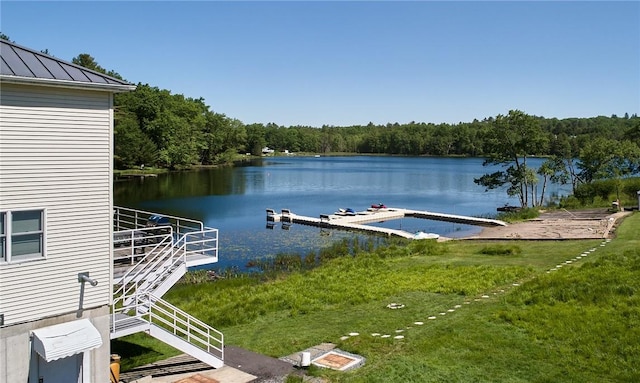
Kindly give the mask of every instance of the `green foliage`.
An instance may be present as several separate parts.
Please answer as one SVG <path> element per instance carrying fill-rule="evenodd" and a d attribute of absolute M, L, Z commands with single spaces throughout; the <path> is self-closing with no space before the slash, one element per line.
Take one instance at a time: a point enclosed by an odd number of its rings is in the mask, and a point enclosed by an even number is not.
<path fill-rule="evenodd" d="M 286 377 L 285 382 L 286 383 L 300 383 L 304 382 L 304 380 L 303 376 L 290 375 Z"/>
<path fill-rule="evenodd" d="M 541 214 L 538 208 L 524 208 L 516 211 L 502 212 L 497 215 L 497 219 L 502 220 L 509 223 L 521 221 L 528 220 L 536 218 Z"/>
<path fill-rule="evenodd" d="M 578 166 L 581 170 L 578 176 L 583 182 L 588 184 L 596 180 L 609 179 L 614 179 L 618 180 L 631 174 L 637 173 L 640 162 L 640 149 L 636 143 L 625 139 L 621 141 L 596 137 L 594 140 L 587 142 L 580 151 Z"/>
<path fill-rule="evenodd" d="M 594 207 L 607 207 L 611 206 L 611 202 L 619 198 L 622 206 L 637 206 L 637 191 L 640 190 L 640 178 L 635 177 L 617 180 L 615 179 L 594 181 L 588 184 L 581 184 L 577 186 L 573 196 L 562 198 L 560 202 L 560 207 L 570 208 L 591 206 Z"/>
<path fill-rule="evenodd" d="M 308 373 L 333 382 L 592 382 L 637 381 L 640 375 L 636 362 L 640 357 L 637 341 L 640 336 L 640 305 L 638 300 L 640 263 L 640 215 L 633 215 L 617 228 L 616 239 L 605 247 L 599 248 L 600 241 L 516 241 L 500 242 L 456 241 L 440 244 L 446 249 L 441 253 L 418 240 L 407 245 L 394 244 L 385 251 L 381 248 L 331 260 L 312 270 L 296 272 L 266 281 L 255 278 L 224 279 L 213 283 L 176 285 L 165 298 L 224 331 L 226 343 L 277 357 L 291 354 L 323 342 L 335 342 L 340 349 L 367 357 L 364 367 L 346 373 L 321 369 Z M 139 364 L 173 351 L 161 349 L 140 334 L 117 341 L 127 343 L 118 349 L 129 369 L 129 352 Z M 546 270 L 592 247 L 598 250 L 579 262 L 550 273 Z M 520 249 L 518 256 L 498 256 L 483 254 L 482 248 Z M 371 333 L 395 334 L 398 329 L 403 330 L 404 339 L 373 337 Z M 402 310 L 389 310 L 386 306 L 392 302 L 405 304 Z M 340 339 L 344 335 L 355 331 L 361 335 Z M 461 304 L 453 313 L 446 310 Z M 299 381 L 298 376 L 291 376 L 289 381 Z M 432 315 L 438 316 L 436 320 L 425 319 Z"/>
<path fill-rule="evenodd" d="M 435 240 L 416 240 L 409 242 L 407 248 L 412 255 L 426 256 L 431 255 L 442 255 L 446 253 L 449 248 L 446 244 L 438 242 Z"/>
<path fill-rule="evenodd" d="M 520 247 L 516 245 L 508 245 L 496 244 L 494 245 L 489 245 L 484 247 L 480 249 L 479 253 L 486 255 L 493 255 L 510 256 L 519 255 L 523 252 Z"/>
<path fill-rule="evenodd" d="M 544 199 L 544 186 L 539 201 L 536 197 L 536 186 L 538 179 L 534 169 L 527 166 L 527 160 L 530 156 L 548 153 L 549 136 L 541 129 L 540 120 L 519 110 L 510 110 L 507 116 L 498 115 L 492 124 L 490 129 L 486 130 L 484 143 L 487 159 L 484 165 L 503 165 L 506 169 L 486 174 L 474 180 L 476 184 L 483 186 L 488 190 L 506 186 L 508 196 L 518 196 L 522 207 L 535 206 L 542 203 Z M 545 177 L 553 177 L 558 170 L 549 163 L 544 166 L 539 172 Z"/>
<path fill-rule="evenodd" d="M 135 367 L 154 362 L 161 359 L 181 354 L 179 350 L 173 348 L 163 342 L 159 342 L 155 339 L 144 333 L 136 333 L 125 338 L 117 339 L 111 341 L 111 353 L 122 356 L 120 365 L 121 371 L 126 371 Z"/>
<path fill-rule="evenodd" d="M 578 269 L 567 270 L 562 275 L 555 274 L 533 281 L 511 295 L 508 300 L 510 308 L 497 314 L 499 319 L 525 330 L 532 340 L 550 345 L 549 351 L 552 358 L 569 356 L 572 362 L 566 369 L 575 375 L 581 370 L 589 371 L 596 376 L 605 370 L 613 381 L 629 381 L 640 376 L 640 372 L 634 362 L 640 357 L 640 351 L 635 340 L 640 339 L 640 283 L 638 277 L 640 270 L 640 252 L 635 249 L 619 254 L 611 253 L 593 263 L 588 263 Z"/>
<path fill-rule="evenodd" d="M 311 153 L 356 153 L 446 156 L 462 155 L 488 158 L 490 162 L 498 164 L 516 163 L 511 169 L 502 173 L 502 177 L 490 177 L 480 183 L 491 188 L 495 184 L 510 184 L 510 194 L 522 196 L 524 202 L 538 203 L 532 195 L 532 201 L 527 200 L 531 191 L 526 186 L 530 185 L 532 174 L 526 167 L 526 161 L 519 164 L 518 160 L 534 155 L 551 155 L 558 159 L 555 165 L 566 162 L 568 171 L 555 167 L 548 167 L 554 174 L 545 171 L 542 177 L 561 177 L 569 173 L 572 182 L 578 182 L 576 169 L 568 162 L 581 154 L 583 167 L 580 175 L 587 182 L 597 174 L 608 174 L 637 160 L 637 145 L 640 141 L 640 119 L 636 114 L 623 118 L 598 116 L 591 118 L 550 119 L 528 115 L 521 111 L 512 110 L 507 114 L 459 124 L 438 124 L 419 122 L 357 125 L 341 127 L 282 126 L 272 123 L 246 125 L 240 121 L 212 111 L 202 98 L 191 98 L 139 82 L 135 92 L 115 94 L 116 153 L 123 166 L 140 165 L 160 165 L 171 168 L 182 168 L 200 164 L 207 165 L 230 161 L 233 157 L 228 152 L 259 155 L 264 145 L 283 153 L 283 151 Z M 83 53 L 71 60 L 76 64 L 120 79 L 118 72 L 105 70 L 88 53 Z M 611 142 L 622 141 L 612 153 L 624 153 L 605 163 L 593 161 L 603 154 L 596 138 Z M 143 147 L 143 158 L 139 158 L 131 151 Z M 627 167 L 620 175 L 628 171 L 637 172 L 637 164 L 635 169 Z M 0 34 L 0 38 L 9 39 L 6 35 Z"/>

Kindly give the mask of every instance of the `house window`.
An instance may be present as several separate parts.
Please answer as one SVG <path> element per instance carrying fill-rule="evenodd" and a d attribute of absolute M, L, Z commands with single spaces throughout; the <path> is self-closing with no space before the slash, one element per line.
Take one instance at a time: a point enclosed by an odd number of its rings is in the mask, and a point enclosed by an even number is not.
<path fill-rule="evenodd" d="M 31 259 L 38 259 L 44 257 L 44 221 L 45 215 L 44 210 L 26 210 L 24 211 L 12 211 L 0 212 L 0 261 L 10 262 Z"/>

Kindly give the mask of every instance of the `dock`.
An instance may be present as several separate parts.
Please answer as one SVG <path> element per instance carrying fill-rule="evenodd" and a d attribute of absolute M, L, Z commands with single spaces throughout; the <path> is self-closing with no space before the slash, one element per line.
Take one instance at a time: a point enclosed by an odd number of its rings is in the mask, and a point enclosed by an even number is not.
<path fill-rule="evenodd" d="M 268 222 L 281 222 L 287 224 L 300 224 L 324 228 L 365 232 L 400 237 L 408 239 L 416 239 L 416 234 L 401 230 L 372 226 L 366 223 L 378 222 L 406 218 L 413 218 L 433 220 L 488 227 L 495 226 L 507 226 L 506 222 L 498 220 L 467 216 L 439 213 L 398 208 L 370 208 L 364 211 L 349 214 L 341 212 L 330 214 L 321 214 L 318 218 L 294 214 L 288 209 L 282 209 L 280 214 L 273 209 L 266 209 Z"/>

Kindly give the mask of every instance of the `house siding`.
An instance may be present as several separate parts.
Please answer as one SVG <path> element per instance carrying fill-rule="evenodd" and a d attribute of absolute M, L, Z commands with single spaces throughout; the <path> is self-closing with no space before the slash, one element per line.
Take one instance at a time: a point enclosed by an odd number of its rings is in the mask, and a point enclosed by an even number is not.
<path fill-rule="evenodd" d="M 17 263 L 0 263 L 0 312 L 5 316 L 5 326 L 77 311 L 81 302 L 84 309 L 109 305 L 111 297 L 111 245 L 112 203 L 111 195 L 112 133 L 112 93 L 104 92 L 3 84 L 0 96 L 0 210 L 46 209 L 45 244 L 45 258 Z M 89 272 L 91 277 L 100 282 L 96 287 L 86 284 L 81 297 L 81 285 L 76 278 L 79 272 Z"/>

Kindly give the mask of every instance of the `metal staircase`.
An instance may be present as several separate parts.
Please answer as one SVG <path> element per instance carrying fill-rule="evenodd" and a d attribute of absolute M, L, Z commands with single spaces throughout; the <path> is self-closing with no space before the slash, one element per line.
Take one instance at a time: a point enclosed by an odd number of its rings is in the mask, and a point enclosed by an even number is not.
<path fill-rule="evenodd" d="M 142 331 L 216 368 L 222 367 L 224 363 L 224 338 L 221 332 L 161 299 L 164 294 L 186 273 L 189 266 L 200 265 L 217 262 L 217 229 L 206 228 L 199 222 L 171 216 L 171 225 L 164 227 L 154 227 L 150 235 L 137 235 L 144 231 L 145 227 L 140 218 L 154 213 L 137 211 L 132 209 L 117 208 L 115 226 L 119 229 L 113 237 L 130 238 L 130 251 L 125 249 L 125 255 L 113 259 L 124 259 L 129 266 L 124 273 L 114 274 L 114 285 L 111 321 L 111 340 Z M 143 255 L 135 249 L 143 248 Z"/>

